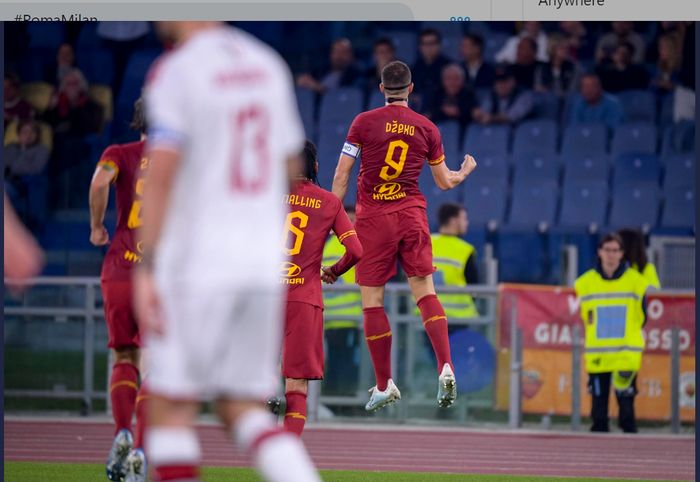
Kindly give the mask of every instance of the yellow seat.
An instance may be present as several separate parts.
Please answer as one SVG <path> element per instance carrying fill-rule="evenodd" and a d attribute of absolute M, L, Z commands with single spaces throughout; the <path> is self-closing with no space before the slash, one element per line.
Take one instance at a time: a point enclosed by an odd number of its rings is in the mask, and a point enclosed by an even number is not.
<path fill-rule="evenodd" d="M 53 135 L 52 128 L 48 123 L 41 121 L 37 121 L 40 129 L 39 142 L 47 148 L 50 154 L 53 146 Z M 11 143 L 15 143 L 19 142 L 17 128 L 19 121 L 14 119 L 8 126 L 5 132 L 4 143 L 5 146 Z"/>
<path fill-rule="evenodd" d="M 98 104 L 102 106 L 104 115 L 104 121 L 109 123 L 113 118 L 113 94 L 110 86 L 101 84 L 94 84 L 89 86 L 89 98 Z"/>
<path fill-rule="evenodd" d="M 21 97 L 31 104 L 38 115 L 43 114 L 48 108 L 51 97 L 54 91 L 54 86 L 46 82 L 32 82 L 21 84 Z"/>

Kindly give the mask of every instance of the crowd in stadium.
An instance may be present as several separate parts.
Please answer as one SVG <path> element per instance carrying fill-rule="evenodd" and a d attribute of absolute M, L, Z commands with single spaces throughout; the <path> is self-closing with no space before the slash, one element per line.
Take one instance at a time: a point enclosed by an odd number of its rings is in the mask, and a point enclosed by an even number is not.
<path fill-rule="evenodd" d="M 481 255 L 486 242 L 494 242 L 504 281 L 557 282 L 558 247 L 564 242 L 580 242 L 582 271 L 591 266 L 596 233 L 626 226 L 685 235 L 694 234 L 695 27 L 693 22 L 567 22 L 242 22 L 238 25 L 278 49 L 294 70 L 299 106 L 308 137 L 318 143 L 321 185 L 329 190 L 337 158 L 352 120 L 359 112 L 384 105 L 378 87 L 381 68 L 395 58 L 410 64 L 415 86 L 409 105 L 436 123 L 442 132 L 448 165 L 456 165 L 467 152 L 475 157 L 480 168 L 461 189 L 446 193 L 424 188 L 431 225 L 437 226 L 437 209 L 445 201 L 463 202 L 469 212 L 471 241 Z M 97 159 L 109 144 L 137 139 L 127 128 L 149 64 L 164 50 L 148 22 L 14 23 L 6 25 L 5 90 L 5 187 L 17 209 L 47 250 L 89 251 L 87 214 L 88 183 Z M 94 274 L 99 272 L 99 258 L 75 270 L 49 258 L 48 274 Z"/>

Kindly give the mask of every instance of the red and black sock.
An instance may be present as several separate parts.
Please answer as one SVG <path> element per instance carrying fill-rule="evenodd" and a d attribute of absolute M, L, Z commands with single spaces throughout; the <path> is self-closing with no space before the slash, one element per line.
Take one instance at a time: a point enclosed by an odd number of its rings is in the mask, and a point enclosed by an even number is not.
<path fill-rule="evenodd" d="M 286 408 L 284 420 L 284 429 L 294 433 L 300 437 L 303 431 L 305 425 L 307 412 L 307 395 L 299 391 L 290 391 L 285 393 L 286 403 Z"/>
<path fill-rule="evenodd" d="M 382 391 L 387 389 L 388 380 L 391 378 L 391 355 L 392 333 L 388 318 L 383 307 L 364 308 L 364 331 L 373 364 L 377 383 L 377 389 Z"/>
<path fill-rule="evenodd" d="M 438 364 L 438 373 L 441 373 L 445 363 L 448 363 L 453 370 L 450 351 L 447 320 L 444 310 L 436 295 L 427 295 L 418 300 L 417 304 L 421 314 L 424 326 L 429 337 L 437 358 Z"/>
<path fill-rule="evenodd" d="M 129 363 L 119 363 L 114 365 L 110 382 L 110 393 L 113 416 L 116 428 L 115 434 L 124 429 L 131 431 L 131 423 L 135 407 L 138 388 L 138 381 L 139 373 L 137 368 L 133 365 Z"/>

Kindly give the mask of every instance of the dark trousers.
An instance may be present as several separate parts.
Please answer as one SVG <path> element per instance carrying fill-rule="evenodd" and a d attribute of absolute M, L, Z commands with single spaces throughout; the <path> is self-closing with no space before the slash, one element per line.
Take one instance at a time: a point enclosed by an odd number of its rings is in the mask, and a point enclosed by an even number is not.
<path fill-rule="evenodd" d="M 608 406 L 612 373 L 598 373 L 594 374 L 589 374 L 588 383 L 588 390 L 592 397 L 592 403 L 591 418 L 593 419 L 592 432 L 609 432 Z M 619 426 L 624 432 L 631 433 L 636 433 L 637 431 L 634 409 L 634 398 L 637 394 L 636 377 L 635 373 L 632 384 L 627 390 L 621 391 L 615 390 L 617 400 L 619 408 Z"/>

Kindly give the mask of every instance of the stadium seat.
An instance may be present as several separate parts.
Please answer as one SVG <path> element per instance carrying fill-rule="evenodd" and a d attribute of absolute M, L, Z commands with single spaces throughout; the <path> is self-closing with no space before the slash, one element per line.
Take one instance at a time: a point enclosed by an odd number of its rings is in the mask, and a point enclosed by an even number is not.
<path fill-rule="evenodd" d="M 40 116 L 48 109 L 52 94 L 54 93 L 54 86 L 46 82 L 39 81 L 35 82 L 22 83 L 21 87 L 21 97 L 34 107 L 36 114 Z"/>
<path fill-rule="evenodd" d="M 506 33 L 498 32 L 493 32 L 484 38 L 484 50 L 483 57 L 486 62 L 494 62 L 496 53 L 504 46 L 510 36 Z"/>
<path fill-rule="evenodd" d="M 411 66 L 416 62 L 417 56 L 417 33 L 406 31 L 381 31 L 377 33 L 377 38 L 385 37 L 391 40 L 396 50 L 396 60 L 399 60 Z"/>
<path fill-rule="evenodd" d="M 100 48 L 101 46 L 102 38 L 97 35 L 97 29 L 99 22 L 83 22 L 76 44 L 76 57 L 79 59 L 84 52 Z"/>
<path fill-rule="evenodd" d="M 536 153 L 542 155 L 554 154 L 556 150 L 557 133 L 555 120 L 532 120 L 524 122 L 517 127 L 515 131 L 512 151 L 515 156 L 527 153 Z"/>
<path fill-rule="evenodd" d="M 561 116 L 562 122 L 565 126 L 570 124 L 573 106 L 575 101 L 581 94 L 578 92 L 571 92 L 566 95 L 563 103 Z"/>
<path fill-rule="evenodd" d="M 342 87 L 328 92 L 323 95 L 320 106 L 319 121 L 321 125 L 329 123 L 351 123 L 357 115 L 361 113 L 363 106 L 363 96 L 360 89 L 352 87 Z"/>
<path fill-rule="evenodd" d="M 664 181 L 663 185 L 665 190 L 672 188 L 686 188 L 695 186 L 695 169 L 696 159 L 692 152 L 687 154 L 675 154 L 670 156 L 664 160 L 665 172 Z"/>
<path fill-rule="evenodd" d="M 336 123 L 334 124 L 320 124 L 318 137 L 319 141 L 317 146 L 318 150 L 317 158 L 319 165 L 319 179 L 325 187 L 332 185 L 332 181 L 339 156 L 348 134 L 350 123 Z"/>
<path fill-rule="evenodd" d="M 659 114 L 659 127 L 665 132 L 667 127 L 673 124 L 674 102 L 674 93 L 669 93 L 664 95 L 661 101 L 661 108 Z"/>
<path fill-rule="evenodd" d="M 552 120 L 557 121 L 559 112 L 559 99 L 557 95 L 552 92 L 534 92 L 535 104 L 535 118 L 542 120 Z"/>
<path fill-rule="evenodd" d="M 605 157 L 593 157 L 589 158 L 568 158 L 565 166 L 564 185 L 572 182 L 587 181 L 598 181 L 608 183 L 610 167 Z"/>
<path fill-rule="evenodd" d="M 43 48 L 53 50 L 55 54 L 59 47 L 64 42 L 65 36 L 65 23 L 52 21 L 46 22 L 27 22 L 27 32 L 30 37 L 29 48 Z"/>
<path fill-rule="evenodd" d="M 444 121 L 446 122 L 437 123 L 436 126 L 440 131 L 445 152 L 454 153 L 458 151 L 461 131 L 461 127 L 459 123 L 455 121 Z"/>
<path fill-rule="evenodd" d="M 110 122 L 113 118 L 113 95 L 111 87 L 109 85 L 91 84 L 89 88 L 89 98 L 103 107 L 104 119 L 106 122 Z"/>
<path fill-rule="evenodd" d="M 536 231 L 533 226 L 509 226 L 502 227 L 496 235 L 495 252 L 498 260 L 499 282 L 544 284 L 548 282 L 551 277 L 551 262 L 547 248 L 547 236 Z"/>
<path fill-rule="evenodd" d="M 665 131 L 662 143 L 661 156 L 664 158 L 676 153 L 685 153 L 695 151 L 695 121 L 688 121 L 686 120 L 670 126 Z"/>
<path fill-rule="evenodd" d="M 314 140 L 315 138 L 315 102 L 316 96 L 315 92 L 310 89 L 300 88 L 296 88 L 296 96 L 298 107 L 307 138 Z"/>
<path fill-rule="evenodd" d="M 482 181 L 475 177 L 473 180 L 471 176 L 462 184 L 461 190 L 464 204 L 469 213 L 469 222 L 476 227 L 483 228 L 492 223 L 497 227 L 503 224 L 506 213 L 508 190 L 507 185 L 504 181 L 490 180 L 486 180 Z"/>
<path fill-rule="evenodd" d="M 374 90 L 369 96 L 367 104 L 367 110 L 371 110 L 379 108 L 385 106 L 385 96 L 382 92 L 378 90 Z"/>
<path fill-rule="evenodd" d="M 605 125 L 597 123 L 589 124 L 577 124 L 568 126 L 564 133 L 561 152 L 561 157 L 565 164 L 571 158 L 606 158 L 606 153 L 607 135 Z"/>
<path fill-rule="evenodd" d="M 629 153 L 640 154 L 656 154 L 657 134 L 656 127 L 650 123 L 630 123 L 619 126 L 616 130 L 613 138 L 611 150 L 611 159 L 617 159 L 620 155 Z"/>
<path fill-rule="evenodd" d="M 115 71 L 114 57 L 111 51 L 106 49 L 100 49 L 98 50 L 90 50 L 82 51 L 76 55 L 77 59 L 77 65 L 84 74 L 88 82 L 113 86 Z"/>
<path fill-rule="evenodd" d="M 611 213 L 608 225 L 614 227 L 628 226 L 635 227 L 653 227 L 657 224 L 659 204 L 659 190 L 658 183 L 650 182 L 637 182 L 635 183 L 628 183 L 617 187 L 613 193 Z"/>
<path fill-rule="evenodd" d="M 47 148 L 50 154 L 53 146 L 53 131 L 51 126 L 47 123 L 42 121 L 38 121 L 40 132 L 39 142 Z M 4 145 L 19 142 L 17 128 L 19 122 L 16 120 L 9 123 L 5 132 Z"/>
<path fill-rule="evenodd" d="M 508 153 L 509 139 L 509 126 L 485 126 L 473 123 L 468 128 L 463 145 L 462 151 L 466 153 L 475 152 L 487 152 L 495 154 L 502 154 L 504 155 Z"/>
<path fill-rule="evenodd" d="M 437 215 L 441 205 L 446 202 L 460 202 L 460 193 L 459 189 L 453 189 L 446 191 L 441 190 L 435 183 L 429 166 L 424 165 L 419 176 L 419 187 L 426 199 L 427 204 L 427 208 L 426 212 L 431 231 L 436 231 L 439 227 Z M 458 169 L 457 165 L 448 165 L 452 169 Z M 454 153 L 448 153 L 446 156 L 455 157 Z"/>
<path fill-rule="evenodd" d="M 675 187 L 665 189 L 664 193 L 665 201 L 663 213 L 661 222 L 661 226 L 667 228 L 694 228 L 695 224 L 695 208 L 696 204 L 695 195 L 695 186 L 690 186 L 683 188 Z"/>
<path fill-rule="evenodd" d="M 535 154 L 523 154 L 519 155 L 513 155 L 512 162 L 514 169 L 514 183 L 519 184 L 525 181 L 535 180 L 550 181 L 557 183 L 559 182 L 560 165 L 556 154 L 543 155 Z"/>
<path fill-rule="evenodd" d="M 655 154 L 623 154 L 615 160 L 614 167 L 614 171 L 613 186 L 614 188 L 624 183 L 632 181 L 646 181 L 659 183 L 660 175 L 660 170 L 658 160 Z"/>
<path fill-rule="evenodd" d="M 128 62 L 124 72 L 122 84 L 115 103 L 114 114 L 114 121 L 112 127 L 112 134 L 114 142 L 125 142 L 135 140 L 138 138 L 135 133 L 128 131 L 128 126 L 133 117 L 133 104 L 140 96 L 146 75 L 153 61 L 160 55 L 160 51 L 156 50 L 140 50 L 133 53 Z"/>
<path fill-rule="evenodd" d="M 443 38 L 452 36 L 453 37 L 461 37 L 464 32 L 464 22 L 429 21 L 422 21 L 420 27 L 421 30 L 428 29 L 432 29 L 436 30 L 440 32 Z"/>
<path fill-rule="evenodd" d="M 567 183 L 563 186 L 562 197 L 562 206 L 558 226 L 568 228 L 586 228 L 594 224 L 598 226 L 605 226 L 608 198 L 608 190 L 607 183 L 599 181 L 576 181 Z"/>
<path fill-rule="evenodd" d="M 555 224 L 558 190 L 557 183 L 550 181 L 525 181 L 513 185 L 513 196 L 510 214 L 508 220 L 508 226 L 523 228 L 537 228 L 541 223 L 546 223 L 549 227 Z"/>
<path fill-rule="evenodd" d="M 506 155 L 486 152 L 486 153 L 473 152 L 469 154 L 472 155 L 477 163 L 477 168 L 470 175 L 468 179 L 473 179 L 479 182 L 490 181 L 495 181 L 507 184 L 509 175 L 509 164 Z M 464 156 L 460 156 L 460 161 Z"/>
<path fill-rule="evenodd" d="M 643 122 L 656 123 L 656 97 L 650 90 L 632 89 L 624 91 L 618 93 L 618 99 L 622 105 L 626 120 L 629 122 Z"/>

